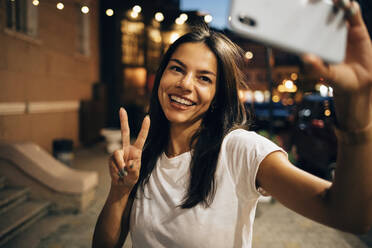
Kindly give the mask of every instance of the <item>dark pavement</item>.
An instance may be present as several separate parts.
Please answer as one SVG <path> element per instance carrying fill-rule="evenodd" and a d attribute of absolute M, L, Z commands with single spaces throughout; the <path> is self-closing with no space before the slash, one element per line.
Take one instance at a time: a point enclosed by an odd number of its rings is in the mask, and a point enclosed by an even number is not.
<path fill-rule="evenodd" d="M 91 247 L 91 241 L 95 223 L 98 215 L 104 203 L 109 188 L 110 180 L 107 168 L 108 155 L 105 151 L 103 144 L 99 144 L 88 149 L 84 148 L 77 151 L 73 166 L 75 169 L 92 170 L 99 172 L 99 184 L 95 201 L 84 213 L 78 214 L 51 215 L 37 223 L 14 240 L 9 243 L 6 247 L 11 248 L 15 247 L 20 248 L 25 247 L 30 248 L 34 247 L 43 248 L 86 248 Z M 253 248 L 365 248 L 372 247 L 372 232 L 362 238 L 370 244 L 362 242 L 360 238 L 354 235 L 341 232 L 316 223 L 301 216 L 282 206 L 281 204 L 274 201 L 269 203 L 259 203 L 253 237 Z M 127 248 L 132 247 L 129 240 L 124 247 Z"/>

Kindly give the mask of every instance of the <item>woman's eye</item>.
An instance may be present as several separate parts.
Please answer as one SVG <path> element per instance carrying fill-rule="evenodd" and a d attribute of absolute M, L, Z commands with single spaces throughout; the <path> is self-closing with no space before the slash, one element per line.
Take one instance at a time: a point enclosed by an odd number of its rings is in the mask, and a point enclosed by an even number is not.
<path fill-rule="evenodd" d="M 182 72 L 182 68 L 178 66 L 171 66 L 170 69 L 177 72 Z"/>
<path fill-rule="evenodd" d="M 211 83 L 212 81 L 209 77 L 203 76 L 200 77 L 201 80 L 206 82 Z"/>

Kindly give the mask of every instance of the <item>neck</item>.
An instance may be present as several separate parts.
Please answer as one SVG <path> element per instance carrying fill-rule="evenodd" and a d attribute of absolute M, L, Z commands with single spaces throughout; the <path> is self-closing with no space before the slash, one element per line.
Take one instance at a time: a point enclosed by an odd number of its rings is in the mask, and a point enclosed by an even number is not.
<path fill-rule="evenodd" d="M 172 124 L 171 122 L 170 129 L 170 137 L 168 145 L 166 151 L 167 156 L 170 157 L 174 157 L 183 153 L 186 152 L 190 151 L 190 144 L 192 136 L 194 135 L 196 131 L 199 127 L 201 122 L 199 121 L 197 122 L 192 124 L 192 125 L 185 127 L 185 125 L 181 124 Z"/>

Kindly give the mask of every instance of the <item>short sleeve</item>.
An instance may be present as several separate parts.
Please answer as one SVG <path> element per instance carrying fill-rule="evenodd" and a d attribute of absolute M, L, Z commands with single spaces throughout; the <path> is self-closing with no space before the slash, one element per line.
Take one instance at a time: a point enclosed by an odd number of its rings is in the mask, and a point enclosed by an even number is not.
<path fill-rule="evenodd" d="M 277 151 L 281 151 L 287 154 L 284 150 L 268 139 L 254 132 L 241 129 L 238 129 L 231 132 L 226 136 L 222 147 L 226 163 L 233 182 L 236 186 L 238 196 L 246 198 L 252 196 L 257 197 L 262 194 L 256 189 L 256 178 L 259 166 L 265 157 L 271 153 Z"/>

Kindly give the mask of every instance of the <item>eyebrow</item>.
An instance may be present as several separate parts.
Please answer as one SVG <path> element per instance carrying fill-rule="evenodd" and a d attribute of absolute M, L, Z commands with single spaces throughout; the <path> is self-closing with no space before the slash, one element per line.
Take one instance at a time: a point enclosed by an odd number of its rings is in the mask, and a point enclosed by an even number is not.
<path fill-rule="evenodd" d="M 182 67 L 187 68 L 187 67 L 183 62 L 178 59 L 171 58 L 170 61 L 172 61 L 177 63 L 182 66 Z M 206 70 L 201 70 L 197 72 L 200 72 L 198 73 L 206 74 L 210 74 L 216 77 L 216 74 L 213 72 Z"/>

